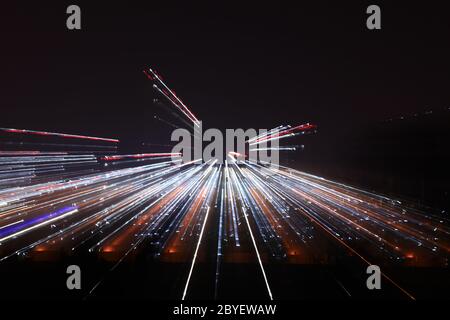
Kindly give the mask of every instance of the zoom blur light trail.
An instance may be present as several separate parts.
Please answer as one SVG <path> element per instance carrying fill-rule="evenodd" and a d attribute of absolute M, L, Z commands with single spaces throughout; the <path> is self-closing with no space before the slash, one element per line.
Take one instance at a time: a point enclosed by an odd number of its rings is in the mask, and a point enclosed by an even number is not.
<path fill-rule="evenodd" d="M 89 136 L 82 135 L 78 135 L 62 133 L 56 133 L 43 131 L 39 131 L 23 129 L 4 128 L 0 128 L 0 132 L 1 131 L 9 133 L 13 133 L 29 135 L 50 136 L 58 137 L 62 138 L 79 139 L 86 140 L 99 141 L 115 143 L 121 142 L 117 139 L 105 138 Z"/>
<path fill-rule="evenodd" d="M 289 125 L 281 125 L 277 127 L 269 130 L 269 131 L 262 133 L 254 137 L 249 139 L 247 142 L 250 143 L 255 141 L 256 140 L 261 139 L 270 135 L 286 129 L 291 128 L 291 126 Z"/>
<path fill-rule="evenodd" d="M 390 267 L 407 266 L 446 267 L 450 256 L 450 219 L 432 210 L 283 166 L 245 160 L 246 155 L 231 151 L 223 166 L 211 160 L 204 163 L 199 159 L 185 163 L 179 161 L 180 153 L 150 153 L 115 155 L 107 154 L 31 151 L 0 151 L 0 263 L 18 255 L 24 256 L 55 252 L 59 256 L 87 255 L 113 262 L 112 271 L 133 252 L 151 252 L 156 260 L 189 266 L 182 275 L 184 287 L 176 294 L 184 300 L 190 297 L 196 272 L 203 272 L 199 262 L 215 261 L 214 294 L 217 298 L 225 263 L 238 263 L 256 265 L 258 270 L 252 275 L 264 283 L 267 297 L 277 299 L 276 290 L 272 291 L 270 263 L 303 264 L 321 264 L 336 257 L 335 248 L 339 248 L 338 254 L 355 256 L 362 261 Z M 248 140 L 251 150 L 293 151 L 292 146 L 259 148 L 260 144 L 316 130 L 316 125 L 307 123 L 297 126 L 282 125 Z M 147 77 L 161 86 L 153 86 L 196 126 L 199 121 L 154 70 L 148 69 Z M 4 132 L 96 140 L 116 143 L 120 140 L 15 129 L 0 129 Z M 410 299 L 414 299 L 414 294 L 383 273 L 385 278 Z M 91 295 L 104 282 L 102 276 L 90 290 Z"/>
<path fill-rule="evenodd" d="M 254 152 L 261 151 L 295 151 L 299 149 L 299 148 L 303 149 L 304 146 L 303 145 L 301 146 L 294 146 L 278 147 L 260 148 L 252 148 L 248 150 L 251 151 L 256 151 Z"/>
<path fill-rule="evenodd" d="M 190 120 L 192 121 L 195 126 L 198 126 L 199 121 L 195 115 L 191 111 L 175 93 L 164 83 L 159 75 L 153 70 L 149 68 L 148 71 L 144 70 L 144 74 L 151 80 L 157 82 L 163 86 L 163 89 L 160 89 L 155 83 L 152 87 L 164 96 L 180 111 Z"/>
<path fill-rule="evenodd" d="M 121 155 L 117 155 L 107 156 L 101 157 L 101 160 L 107 161 L 111 161 L 127 159 L 134 159 L 155 158 L 166 158 L 171 157 L 169 158 L 180 157 L 182 153 L 142 153 L 144 154 L 139 154 Z"/>
<path fill-rule="evenodd" d="M 268 295 L 272 297 L 270 273 L 265 268 L 269 262 L 282 260 L 287 263 L 308 262 L 319 250 L 328 250 L 319 244 L 325 241 L 334 241 L 345 250 L 354 252 L 364 260 L 384 265 L 406 265 L 429 266 L 444 265 L 450 254 L 450 231 L 448 219 L 412 207 L 397 200 L 282 166 L 273 168 L 267 164 L 236 160 L 233 156 L 222 166 L 213 162 L 203 163 L 199 161 L 180 163 L 155 157 L 154 163 L 116 169 L 100 166 L 93 155 L 34 155 L 4 156 L 1 162 L 5 166 L 11 166 L 7 174 L 0 177 L 0 262 L 15 255 L 51 251 L 73 254 L 84 251 L 120 262 L 151 238 L 156 248 L 158 258 L 164 261 L 194 262 L 206 254 L 200 235 L 214 228 L 218 229 L 217 252 L 218 273 L 215 282 L 220 283 L 220 265 L 241 256 L 242 252 L 253 253 L 261 270 L 260 276 L 266 285 Z M 58 171 L 43 169 L 37 177 L 29 178 L 25 168 L 15 163 L 18 157 L 21 163 L 37 170 L 43 165 L 74 160 L 83 166 Z M 206 208 L 210 206 L 210 217 L 206 223 Z M 189 298 L 189 289 L 184 297 Z M 198 249 L 193 261 L 196 245 Z M 197 272 L 194 266 L 191 272 Z"/>
<path fill-rule="evenodd" d="M 23 219 L 15 223 L 13 223 L 4 228 L 0 230 L 0 244 L 5 241 L 9 239 L 17 237 L 30 231 L 64 218 L 78 211 L 77 207 L 73 206 L 70 206 L 48 214 L 41 216 L 37 218 L 24 221 Z"/>
<path fill-rule="evenodd" d="M 317 128 L 317 126 L 313 124 L 308 123 L 300 125 L 293 127 L 283 128 L 279 130 L 272 131 L 271 133 L 255 139 L 248 144 L 251 146 L 257 145 L 271 141 L 291 137 L 308 132 Z"/>

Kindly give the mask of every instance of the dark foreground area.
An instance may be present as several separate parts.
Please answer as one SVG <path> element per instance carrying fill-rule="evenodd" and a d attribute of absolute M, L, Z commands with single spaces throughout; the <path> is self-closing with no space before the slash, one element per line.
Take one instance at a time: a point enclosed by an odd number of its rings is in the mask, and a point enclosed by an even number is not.
<path fill-rule="evenodd" d="M 2 282 L 2 299 L 23 300 L 71 300 L 75 301 L 126 300 L 180 301 L 189 268 L 189 263 L 176 263 L 160 262 L 142 253 L 131 257 L 112 270 L 114 264 L 86 257 L 72 258 L 54 262 L 30 261 L 30 259 L 15 259 L 0 265 L 0 275 Z M 322 265 L 303 265 L 279 263 L 267 265 L 266 269 L 275 301 L 318 300 L 394 300 L 405 301 L 410 299 L 393 285 L 382 279 L 382 290 L 367 290 L 365 268 L 355 257 L 344 255 L 336 264 Z M 258 265 L 254 263 L 224 263 L 221 267 L 221 276 L 217 288 L 214 286 L 215 268 L 213 264 L 203 262 L 197 265 L 193 274 L 187 302 L 204 301 L 226 301 L 232 300 L 245 301 L 269 301 Z M 419 300 L 428 299 L 449 299 L 448 290 L 450 284 L 449 269 L 442 268 L 396 267 L 382 270 Z M 73 264 L 79 265 L 82 271 L 82 290 L 69 290 L 66 286 L 66 267 Z"/>

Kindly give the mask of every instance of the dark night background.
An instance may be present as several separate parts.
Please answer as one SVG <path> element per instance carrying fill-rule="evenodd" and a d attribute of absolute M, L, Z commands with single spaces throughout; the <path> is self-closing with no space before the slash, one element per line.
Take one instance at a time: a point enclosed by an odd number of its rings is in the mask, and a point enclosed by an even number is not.
<path fill-rule="evenodd" d="M 366 28 L 366 7 L 373 2 L 299 2 L 295 6 L 273 2 L 269 4 L 232 2 L 189 5 L 167 1 L 138 3 L 120 2 L 76 2 L 82 9 L 82 31 L 66 30 L 66 7 L 72 3 L 61 1 L 53 6 L 42 2 L 30 4 L 23 2 L 2 6 L 0 60 L 0 127 L 21 128 L 120 138 L 123 142 L 123 152 L 152 150 L 140 148 L 142 142 L 168 144 L 172 128 L 152 119 L 159 111 L 153 103 L 155 95 L 148 80 L 141 71 L 146 67 L 154 67 L 207 127 L 230 128 L 271 128 L 281 124 L 316 123 L 319 127 L 318 134 L 294 139 L 293 144 L 305 144 L 305 151 L 284 157 L 284 161 L 293 167 L 381 192 L 419 201 L 439 209 L 449 207 L 450 67 L 450 25 L 447 8 L 439 2 L 375 1 L 382 9 L 382 30 L 371 31 Z"/>

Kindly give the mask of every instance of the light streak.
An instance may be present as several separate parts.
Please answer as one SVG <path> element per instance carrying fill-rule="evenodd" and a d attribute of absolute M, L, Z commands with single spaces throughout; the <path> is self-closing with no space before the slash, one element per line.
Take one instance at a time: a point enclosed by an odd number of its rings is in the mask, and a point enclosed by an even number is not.
<path fill-rule="evenodd" d="M 189 285 L 189 284 L 192 274 L 196 260 L 198 252 L 201 242 L 205 228 L 207 220 L 209 213 L 210 207 L 208 206 L 205 216 L 202 228 L 199 237 L 195 251 L 192 261 L 188 276 L 183 293 L 182 300 L 186 300 L 185 299 Z"/>
<path fill-rule="evenodd" d="M 309 131 L 318 128 L 313 124 L 308 123 L 292 127 L 283 128 L 280 130 L 272 129 L 270 134 L 266 134 L 260 137 L 248 142 L 250 146 L 256 145 L 267 142 L 295 136 Z"/>
<path fill-rule="evenodd" d="M 11 234 L 6 236 L 2 238 L 0 238 L 0 243 L 1 243 L 9 239 L 14 238 L 18 236 L 40 227 L 62 219 L 77 212 L 78 210 L 77 208 L 69 207 L 55 212 L 48 215 L 48 217 L 52 218 L 47 220 L 42 219 L 44 221 L 38 223 L 24 229 Z M 0 232 L 1 235 L 4 232 Z M 42 220 L 40 219 L 38 221 Z"/>
<path fill-rule="evenodd" d="M 182 153 L 144 153 L 142 154 L 118 155 L 106 156 L 100 158 L 101 160 L 108 161 L 120 160 L 128 158 L 134 159 L 155 158 L 162 157 L 160 158 L 169 157 L 180 157 Z"/>
<path fill-rule="evenodd" d="M 153 88 L 163 95 L 180 111 L 194 123 L 194 125 L 198 126 L 199 121 L 197 118 L 181 100 L 169 87 L 165 84 L 157 73 L 151 69 L 148 69 L 150 73 L 144 72 L 150 80 L 156 80 L 163 86 L 165 90 L 162 90 L 154 83 Z"/>
<path fill-rule="evenodd" d="M 10 226 L 18 224 L 23 222 L 24 221 L 22 218 L 21 220 L 5 225 L 0 227 L 0 230 L 6 228 L 10 227 Z"/>
<path fill-rule="evenodd" d="M 269 147 L 267 148 L 257 148 L 249 149 L 249 151 L 296 151 L 297 149 L 297 147 Z"/>
<path fill-rule="evenodd" d="M 271 290 L 268 281 L 267 277 L 261 258 L 253 233 L 248 219 L 247 213 L 246 213 L 244 208 L 243 207 L 244 213 L 244 217 L 247 224 L 248 230 L 250 234 L 252 241 L 258 260 L 259 265 L 264 278 L 265 284 L 271 301 L 273 298 Z"/>
<path fill-rule="evenodd" d="M 3 131 L 9 133 L 28 134 L 33 135 L 48 136 L 52 136 L 64 138 L 81 139 L 97 141 L 102 141 L 107 142 L 118 143 L 121 142 L 117 139 L 105 138 L 89 136 L 82 135 L 78 135 L 62 133 L 56 133 L 43 131 L 39 131 L 23 129 L 4 128 L 0 128 L 0 131 Z"/>

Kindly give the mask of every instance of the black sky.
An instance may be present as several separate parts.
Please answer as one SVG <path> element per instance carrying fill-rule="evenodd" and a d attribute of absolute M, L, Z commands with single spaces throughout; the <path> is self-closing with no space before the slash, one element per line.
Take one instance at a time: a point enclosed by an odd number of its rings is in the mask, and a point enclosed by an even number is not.
<path fill-rule="evenodd" d="M 149 1 L 143 4 L 91 2 L 79 3 L 82 10 L 82 31 L 68 31 L 65 26 L 67 3 L 62 2 L 55 6 L 20 3 L 3 10 L 1 34 L 3 44 L 1 52 L 2 126 L 21 127 L 111 135 L 126 135 L 137 130 L 152 133 L 151 116 L 155 110 L 151 103 L 154 96 L 150 83 L 141 72 L 144 67 L 153 66 L 208 127 L 269 127 L 288 122 L 295 124 L 310 121 L 336 130 L 344 123 L 379 120 L 407 112 L 420 111 L 430 107 L 448 104 L 450 72 L 449 21 L 444 7 L 434 4 L 398 2 L 394 5 L 382 4 L 382 31 L 368 31 L 365 26 L 367 3 L 333 3 L 285 5 L 276 3 L 244 5 L 238 3 L 195 5 Z"/>

